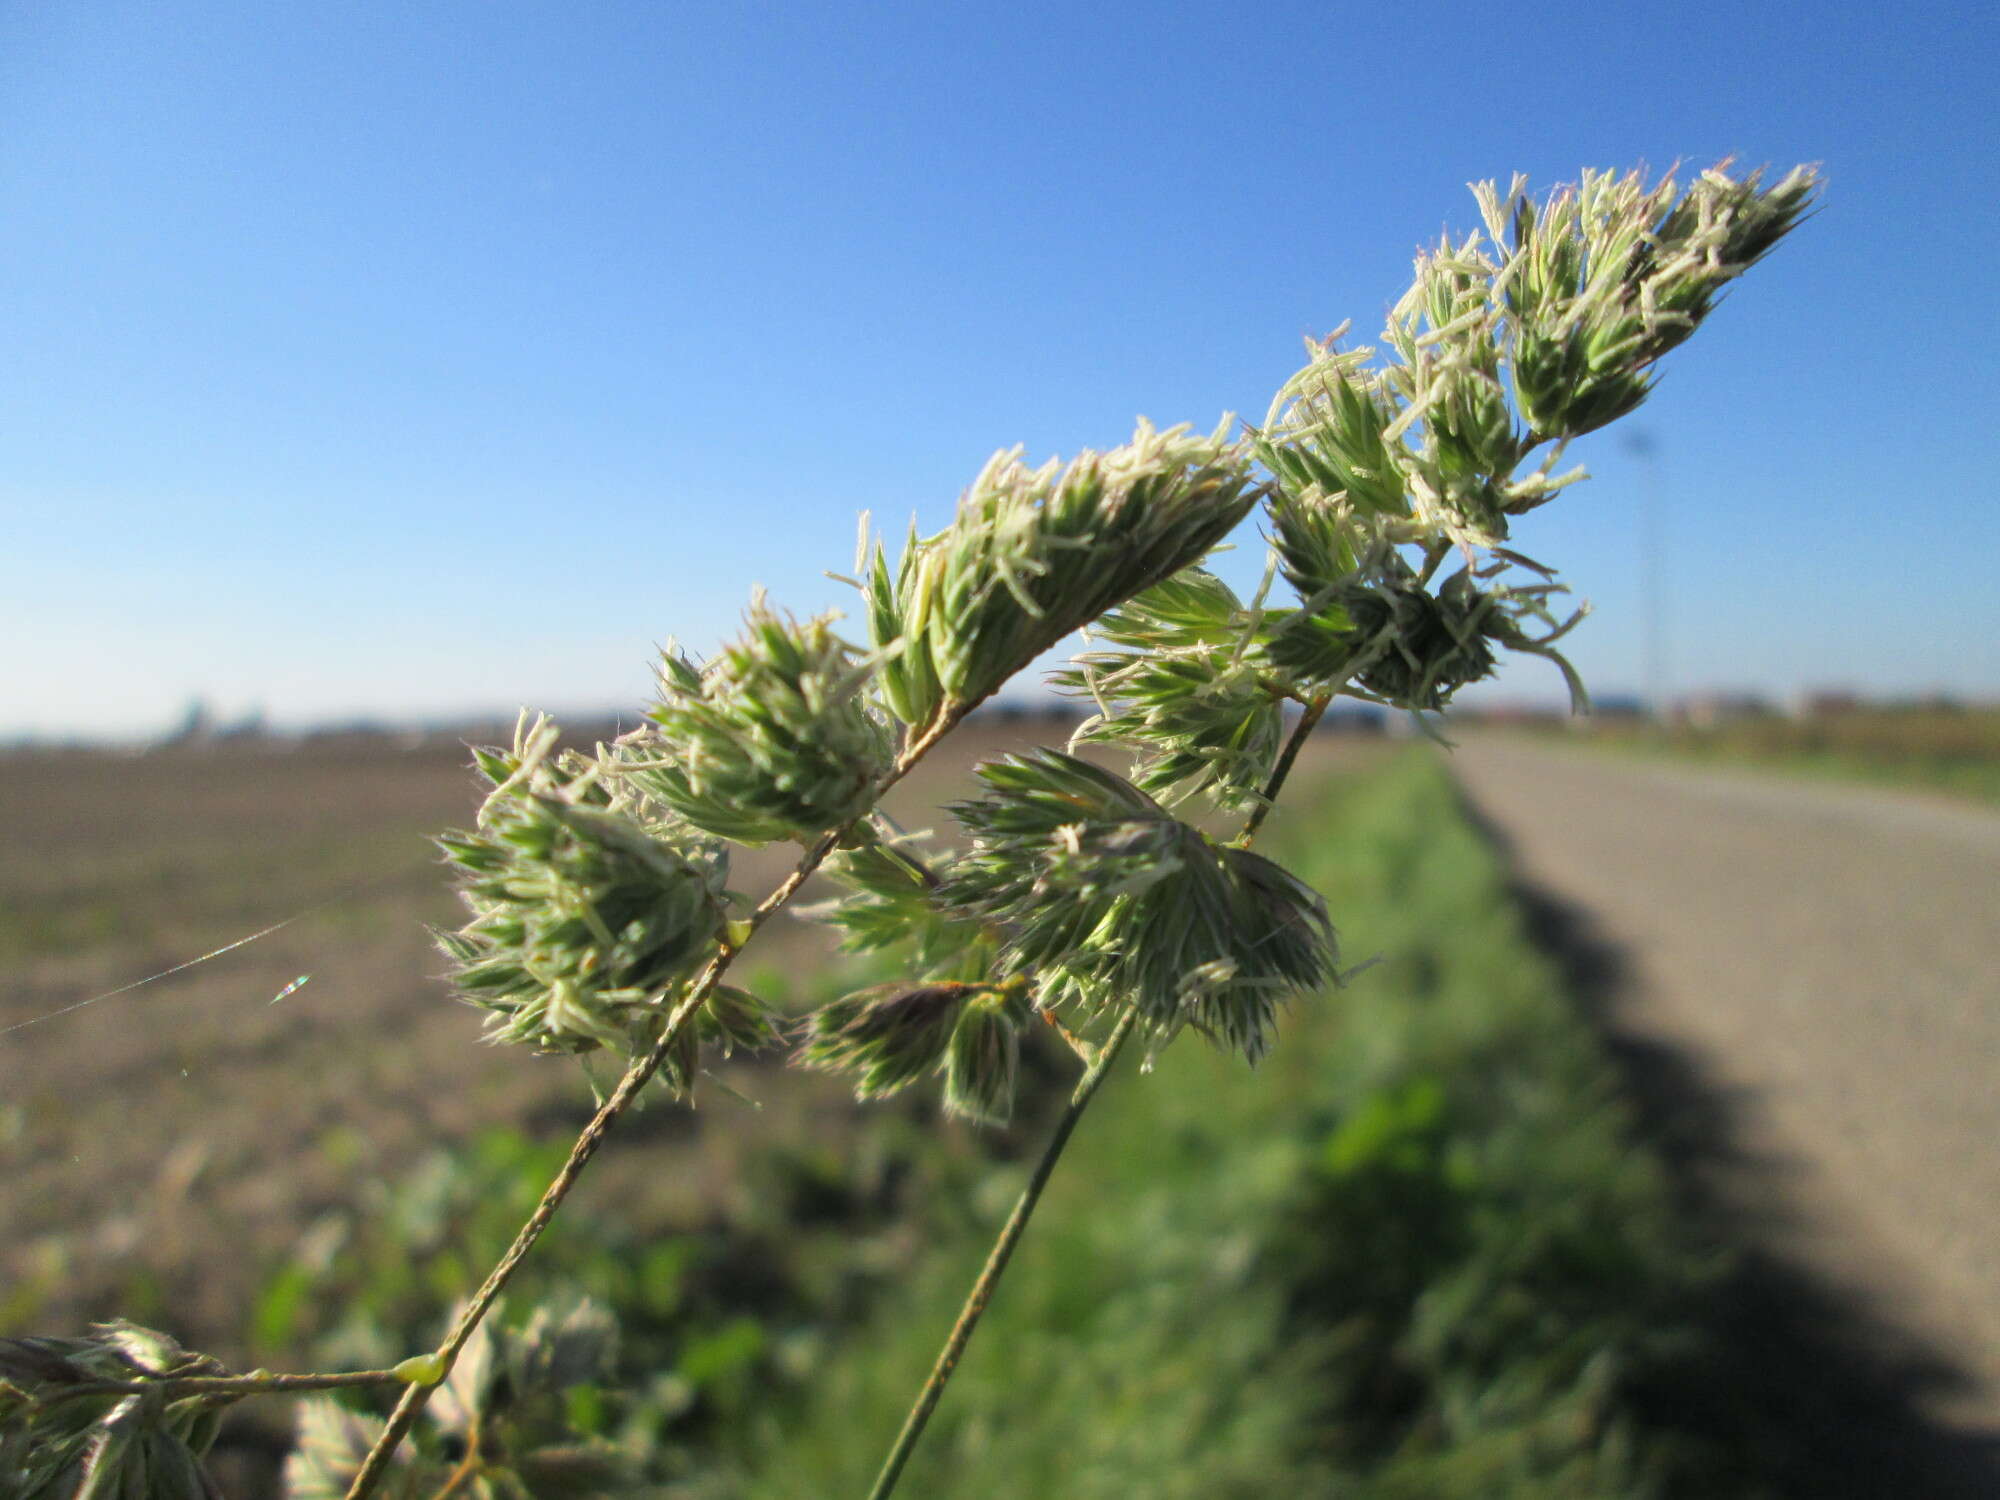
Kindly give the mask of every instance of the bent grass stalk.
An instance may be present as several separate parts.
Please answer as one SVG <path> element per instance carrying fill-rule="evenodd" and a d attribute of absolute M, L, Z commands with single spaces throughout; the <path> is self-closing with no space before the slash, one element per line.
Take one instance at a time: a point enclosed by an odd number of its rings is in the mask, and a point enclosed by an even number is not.
<path fill-rule="evenodd" d="M 346 1500 L 364 1500 L 374 1491 L 400 1443 L 510 1279 L 555 1216 L 580 1175 L 619 1118 L 672 1053 L 684 1031 L 744 947 L 768 919 L 788 904 L 853 826 L 869 816 L 864 812 L 849 825 L 826 832 L 804 855 L 786 879 L 761 902 L 748 920 L 750 930 L 741 941 L 721 946 L 668 1019 L 657 1042 L 634 1063 L 577 1138 L 569 1156 L 514 1239 L 437 1348 L 434 1379 L 407 1385 L 383 1431 L 349 1487 Z M 910 742 L 875 789 L 877 799 L 910 772 L 976 705 L 952 710 Z"/>
<path fill-rule="evenodd" d="M 892 1493 L 1035 1211 L 1042 1193 L 1084 1111 L 1105 1079 L 1139 1021 L 1137 1005 L 1127 1008 L 1081 1078 L 1050 1139 L 993 1246 L 934 1365 L 900 1431 L 868 1499 L 883 1500 Z"/>

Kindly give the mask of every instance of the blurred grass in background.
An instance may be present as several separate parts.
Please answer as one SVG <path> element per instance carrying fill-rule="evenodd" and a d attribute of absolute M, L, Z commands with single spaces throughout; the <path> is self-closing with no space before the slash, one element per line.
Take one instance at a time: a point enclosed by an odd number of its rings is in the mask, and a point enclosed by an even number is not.
<path fill-rule="evenodd" d="M 916 1460 L 915 1492 L 970 1497 L 1267 1495 L 1609 1497 L 1658 1492 L 1747 1493 L 1749 1476 L 1704 1435 L 1680 1430 L 1641 1392 L 1667 1382 L 1699 1343 L 1687 1313 L 1709 1270 L 1677 1226 L 1661 1172 L 1631 1141 L 1613 1077 L 1547 964 L 1525 944 L 1496 861 L 1465 821 L 1441 765 L 1420 751 L 1292 812 L 1274 849 L 1326 892 L 1352 957 L 1383 960 L 1344 990 L 1297 1012 L 1277 1051 L 1255 1075 L 1193 1043 L 1173 1047 L 1150 1077 L 1122 1076 L 1085 1123 Z M 984 1233 L 941 1244 L 916 1284 L 845 1341 L 799 1406 L 762 1413 L 731 1453 L 746 1479 L 714 1490 L 769 1498 L 862 1492 L 982 1253 Z"/>

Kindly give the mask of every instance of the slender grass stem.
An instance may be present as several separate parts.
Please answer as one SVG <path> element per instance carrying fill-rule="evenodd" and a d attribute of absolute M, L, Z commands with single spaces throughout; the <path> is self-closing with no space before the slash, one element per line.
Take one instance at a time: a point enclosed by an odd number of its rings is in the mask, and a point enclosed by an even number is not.
<path fill-rule="evenodd" d="M 1424 564 L 1418 575 L 1419 584 L 1427 584 L 1442 563 L 1450 554 L 1453 549 L 1449 541 L 1433 541 L 1426 547 Z"/>
<path fill-rule="evenodd" d="M 568 1156 L 533 1211 L 437 1349 L 440 1384 L 464 1346 L 550 1222 L 613 1126 L 674 1050 L 679 1037 L 720 982 L 741 949 L 768 919 L 787 904 L 865 813 L 848 824 L 825 833 L 808 850 L 788 877 L 763 900 L 749 918 L 749 932 L 740 943 L 721 945 L 669 1016 L 655 1044 L 629 1067 L 614 1090 L 579 1135 Z M 351 1484 L 345 1500 L 368 1500 L 395 1452 L 437 1385 L 409 1384 Z M 877 798 L 899 782 L 971 709 L 968 704 L 942 716 L 909 742 L 877 789 Z"/>
<path fill-rule="evenodd" d="M 1307 704 L 1284 747 L 1257 804 L 1235 842 L 1237 847 L 1248 848 L 1261 828 L 1290 774 L 1304 744 L 1321 719 L 1337 690 L 1329 689 L 1312 698 Z"/>
<path fill-rule="evenodd" d="M 1089 1064 L 1014 1209 L 1000 1233 L 868 1496 L 868 1500 L 887 1500 L 893 1491 L 1001 1278 L 1074 1129 L 1137 1024 L 1138 1008 L 1129 1006 L 1106 1041 L 1089 1056 Z M 1253 841 L 1289 777 L 1301 749 L 1341 687 L 1335 683 L 1308 701 L 1262 792 L 1260 801 L 1234 843 L 1246 849 Z M 1075 1046 L 1077 1041 L 1065 1030 L 1062 1035 Z"/>
<path fill-rule="evenodd" d="M 1129 1006 L 1080 1080 L 1024 1190 L 994 1244 L 929 1375 L 922 1388 L 869 1495 L 869 1500 L 885 1500 L 892 1492 L 983 1313 L 1080 1118 L 1136 1026 L 1138 1009 Z"/>
<path fill-rule="evenodd" d="M 39 1405 L 48 1406 L 91 1396 L 132 1394 L 155 1395 L 168 1403 L 192 1397 L 234 1400 L 261 1394 L 292 1394 L 334 1389 L 406 1384 L 404 1378 L 389 1370 L 290 1374 L 253 1373 L 237 1376 L 196 1376 L 128 1381 L 93 1381 L 74 1384 L 38 1397 Z"/>

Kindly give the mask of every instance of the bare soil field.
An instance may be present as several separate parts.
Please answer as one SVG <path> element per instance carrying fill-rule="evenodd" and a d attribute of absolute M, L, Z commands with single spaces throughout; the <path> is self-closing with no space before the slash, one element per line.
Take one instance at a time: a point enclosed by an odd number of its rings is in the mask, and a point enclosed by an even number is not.
<path fill-rule="evenodd" d="M 1962 1436 L 1965 1462 L 2000 1480 L 2000 922 L 2000 813 L 1940 798 L 1589 754 L 1520 738 L 1470 736 L 1453 761 L 1474 808 L 1510 849 L 1522 880 L 1616 970 L 1604 996 L 1610 1029 L 1625 1042 L 1667 1135 L 1699 1158 L 1700 1177 L 1758 1249 L 1866 1315 L 1931 1416 Z"/>
<path fill-rule="evenodd" d="M 158 1324 L 226 1358 L 241 1358 L 245 1305 L 263 1270 L 332 1205 L 356 1203 L 431 1147 L 510 1123 L 539 1138 L 568 1138 L 593 1108 L 587 1081 L 574 1061 L 478 1045 L 480 1014 L 448 999 L 424 926 L 454 924 L 458 908 L 425 836 L 472 819 L 480 792 L 463 747 L 360 741 L 282 750 L 227 747 L 151 754 L 20 753 L 0 761 L 0 805 L 10 837 L 0 852 L 0 1334 L 60 1331 L 115 1312 Z M 731 1190 L 733 1156 L 755 1138 L 803 1139 L 849 1129 L 854 1110 L 842 1084 L 769 1062 L 727 1063 L 693 1112 L 663 1102 L 621 1125 L 577 1200 L 684 1223 Z M 975 759 L 1066 735 L 1060 723 L 974 721 L 890 799 L 904 826 L 929 827 L 939 802 L 966 792 Z M 830 952 L 819 928 L 781 918 L 737 968 L 755 986 L 799 994 Z M 759 896 L 790 867 L 797 850 L 783 845 L 739 860 L 731 884 Z M 124 993 L 58 1012 L 276 926 L 268 935 Z"/>

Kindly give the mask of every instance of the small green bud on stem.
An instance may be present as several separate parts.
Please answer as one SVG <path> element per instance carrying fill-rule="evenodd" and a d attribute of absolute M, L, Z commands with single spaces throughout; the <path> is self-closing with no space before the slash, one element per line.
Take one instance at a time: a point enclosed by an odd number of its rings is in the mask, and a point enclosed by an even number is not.
<path fill-rule="evenodd" d="M 439 1384 L 447 1374 L 445 1362 L 440 1354 L 432 1352 L 408 1357 L 392 1367 L 392 1373 L 408 1384 L 429 1386 Z"/>

